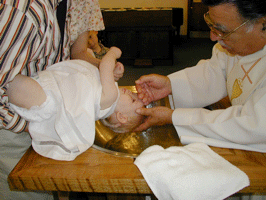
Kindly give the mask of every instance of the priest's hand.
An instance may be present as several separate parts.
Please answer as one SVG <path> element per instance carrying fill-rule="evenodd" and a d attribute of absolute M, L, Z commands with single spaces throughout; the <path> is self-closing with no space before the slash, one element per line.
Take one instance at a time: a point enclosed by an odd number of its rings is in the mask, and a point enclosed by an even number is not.
<path fill-rule="evenodd" d="M 153 101 L 155 101 L 163 98 L 167 96 L 172 93 L 171 83 L 169 78 L 166 76 L 164 76 L 156 74 L 149 74 L 151 75 L 146 75 L 142 76 L 137 80 L 136 81 L 136 88 L 138 93 L 138 97 L 143 101 L 144 105 L 147 105 Z"/>
<path fill-rule="evenodd" d="M 173 110 L 167 107 L 161 106 L 157 106 L 159 107 L 147 108 L 141 108 L 136 110 L 136 113 L 142 115 L 146 116 L 143 123 L 138 127 L 134 130 L 137 131 L 142 131 L 147 129 L 152 126 L 159 126 L 168 124 L 172 124 L 172 116 Z"/>

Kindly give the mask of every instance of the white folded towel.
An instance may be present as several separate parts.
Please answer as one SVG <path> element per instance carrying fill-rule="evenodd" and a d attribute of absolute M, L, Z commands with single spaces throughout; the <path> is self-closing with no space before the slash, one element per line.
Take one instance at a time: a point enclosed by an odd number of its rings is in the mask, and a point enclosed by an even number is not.
<path fill-rule="evenodd" d="M 134 163 L 139 169 L 156 197 L 160 200 L 210 200 L 216 200 L 223 199 L 237 192 L 245 187 L 249 186 L 249 178 L 245 173 L 211 150 L 206 144 L 200 143 L 195 143 L 182 147 L 172 147 L 165 149 L 161 146 L 155 145 L 148 148 L 137 157 Z"/>

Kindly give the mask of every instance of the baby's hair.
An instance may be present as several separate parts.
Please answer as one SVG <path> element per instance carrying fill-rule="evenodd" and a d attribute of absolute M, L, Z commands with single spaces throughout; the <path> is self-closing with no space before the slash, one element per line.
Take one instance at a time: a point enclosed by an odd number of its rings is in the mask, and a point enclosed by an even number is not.
<path fill-rule="evenodd" d="M 122 126 L 117 127 L 116 124 L 112 123 L 111 122 L 110 117 L 108 118 L 103 119 L 99 120 L 103 123 L 103 125 L 107 127 L 113 131 L 117 133 L 125 133 L 133 131 L 137 126 L 141 124 L 144 118 L 144 116 L 139 115 L 137 116 L 130 117 L 129 121 L 127 123 L 120 125 Z"/>

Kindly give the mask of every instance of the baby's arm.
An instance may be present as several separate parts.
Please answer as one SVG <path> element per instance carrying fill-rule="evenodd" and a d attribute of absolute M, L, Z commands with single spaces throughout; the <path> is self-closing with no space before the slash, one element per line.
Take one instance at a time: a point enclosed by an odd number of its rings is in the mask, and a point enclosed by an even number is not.
<path fill-rule="evenodd" d="M 9 97 L 9 102 L 15 105 L 20 107 L 29 109 L 33 106 L 39 106 L 46 101 L 46 95 L 44 91 L 38 82 L 37 82 L 31 78 L 23 75 L 18 74 L 13 80 L 13 81 L 9 83 L 7 91 L 8 99 Z"/>
<path fill-rule="evenodd" d="M 99 68 L 100 76 L 102 87 L 101 106 L 102 110 L 103 109 L 110 107 L 115 101 L 117 99 L 118 93 L 115 83 L 114 76 L 114 69 L 116 65 L 116 59 L 120 58 L 121 54 L 122 53 L 120 49 L 115 47 L 111 47 L 109 51 L 107 53 L 103 58 L 100 64 Z"/>

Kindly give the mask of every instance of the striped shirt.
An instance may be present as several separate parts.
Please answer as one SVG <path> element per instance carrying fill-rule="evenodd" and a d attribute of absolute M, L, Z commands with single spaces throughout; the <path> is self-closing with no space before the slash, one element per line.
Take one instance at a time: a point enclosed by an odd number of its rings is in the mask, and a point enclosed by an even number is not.
<path fill-rule="evenodd" d="M 39 71 L 43 70 L 48 66 L 59 61 L 60 51 L 60 33 L 56 17 L 56 8 L 60 0 L 30 0 L 26 1 L 12 0 L 0 0 L 0 51 L 0 93 L 1 97 L 0 102 L 0 128 L 4 128 L 12 130 L 14 132 L 19 132 L 23 131 L 26 125 L 25 120 L 21 118 L 15 113 L 9 109 L 7 96 L 5 92 L 7 83 L 11 81 L 18 73 L 29 76 L 34 76 Z"/>
<path fill-rule="evenodd" d="M 20 132 L 24 130 L 27 124 L 27 122 L 10 109 L 8 103 L 8 98 L 6 94 L 6 85 L 18 74 L 32 76 L 36 75 L 38 71 L 42 71 L 51 65 L 59 61 L 61 55 L 60 32 L 56 16 L 56 9 L 58 5 L 62 0 L 0 0 L 0 75 L 0 128 L 9 129 L 14 132 Z M 64 37 L 63 60 L 69 59 L 70 38 L 68 29 L 71 19 L 71 15 L 67 13 L 65 32 L 66 33 Z M 101 30 L 104 26 L 101 18 L 98 27 L 94 27 L 95 30 Z M 77 0 L 68 0 L 68 9 L 73 1 L 79 1 Z M 102 17 L 101 13 L 95 13 L 94 15 L 98 17 Z M 79 19 L 79 23 L 83 23 L 84 20 Z M 90 31 L 91 25 L 87 24 L 88 28 Z M 96 0 L 84 0 L 88 2 Z"/>

